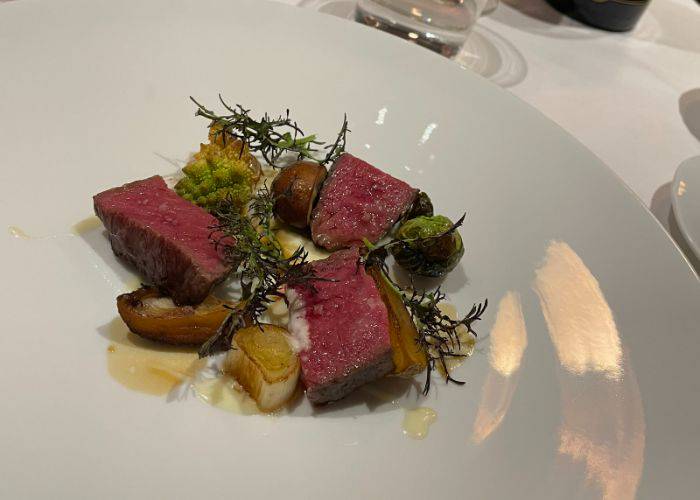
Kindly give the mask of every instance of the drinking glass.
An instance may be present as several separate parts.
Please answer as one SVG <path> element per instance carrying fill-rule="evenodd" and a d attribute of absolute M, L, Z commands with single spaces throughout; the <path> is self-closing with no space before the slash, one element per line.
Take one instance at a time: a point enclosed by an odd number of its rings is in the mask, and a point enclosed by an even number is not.
<path fill-rule="evenodd" d="M 463 44 L 478 17 L 494 10 L 499 0 L 358 0 L 355 15 L 357 21 L 408 39 L 449 57 L 453 56 Z"/>

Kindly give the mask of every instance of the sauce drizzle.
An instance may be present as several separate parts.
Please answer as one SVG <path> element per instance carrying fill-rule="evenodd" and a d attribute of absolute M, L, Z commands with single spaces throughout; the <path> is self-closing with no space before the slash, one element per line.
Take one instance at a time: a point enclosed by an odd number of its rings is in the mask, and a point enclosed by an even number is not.
<path fill-rule="evenodd" d="M 425 407 L 421 407 L 411 410 L 405 410 L 405 414 L 403 422 L 403 434 L 414 439 L 424 439 L 428 434 L 430 425 L 437 420 L 437 412 L 431 408 Z"/>
<path fill-rule="evenodd" d="M 20 239 L 23 239 L 28 240 L 33 238 L 18 226 L 9 226 L 8 231 L 12 237 Z"/>

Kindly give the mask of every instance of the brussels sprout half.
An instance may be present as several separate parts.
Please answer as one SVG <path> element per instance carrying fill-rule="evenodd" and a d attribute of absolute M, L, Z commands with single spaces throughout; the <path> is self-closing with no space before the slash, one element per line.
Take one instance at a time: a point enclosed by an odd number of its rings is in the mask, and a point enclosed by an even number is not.
<path fill-rule="evenodd" d="M 411 274 L 428 277 L 440 277 L 445 275 L 455 268 L 464 253 L 464 246 L 460 235 L 449 218 L 439 215 L 434 216 L 421 216 L 409 220 L 400 226 L 395 236 L 399 243 L 390 247 L 390 251 L 398 264 Z"/>

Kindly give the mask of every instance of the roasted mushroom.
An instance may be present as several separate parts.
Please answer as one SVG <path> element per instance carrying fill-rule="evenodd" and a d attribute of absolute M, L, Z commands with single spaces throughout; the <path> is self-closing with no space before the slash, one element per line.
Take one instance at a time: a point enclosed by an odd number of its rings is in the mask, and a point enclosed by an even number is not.
<path fill-rule="evenodd" d="M 199 345 L 215 334 L 219 327 L 230 312 L 224 302 L 212 296 L 208 296 L 202 303 L 196 306 L 176 306 L 169 297 L 163 295 L 154 287 L 143 287 L 133 292 L 117 296 L 117 306 L 119 314 L 132 332 L 147 339 L 168 344 L 183 345 Z"/>
<path fill-rule="evenodd" d="M 318 163 L 306 161 L 298 161 L 281 170 L 272 183 L 272 193 L 275 199 L 274 213 L 279 219 L 296 228 L 302 229 L 308 227 L 313 206 L 327 173 L 326 168 Z"/>
<path fill-rule="evenodd" d="M 412 274 L 428 277 L 440 277 L 445 275 L 455 267 L 464 253 L 464 246 L 460 235 L 448 217 L 438 216 L 422 216 L 409 220 L 402 224 L 396 233 L 397 244 L 390 247 L 391 252 L 398 264 Z"/>

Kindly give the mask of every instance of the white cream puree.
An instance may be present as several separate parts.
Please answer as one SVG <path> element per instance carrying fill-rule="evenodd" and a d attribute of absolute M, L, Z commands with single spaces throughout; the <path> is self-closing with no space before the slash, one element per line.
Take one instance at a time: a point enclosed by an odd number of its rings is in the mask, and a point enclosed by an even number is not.
<path fill-rule="evenodd" d="M 172 309 L 176 307 L 174 303 L 170 297 L 151 297 L 143 300 L 143 303 L 150 307 L 160 309 Z"/>
<path fill-rule="evenodd" d="M 287 328 L 290 333 L 288 340 L 293 350 L 298 353 L 306 350 L 310 347 L 309 326 L 305 316 L 305 309 L 302 297 L 292 289 L 287 289 L 285 293 L 288 301 L 289 317 L 289 321 Z"/>

